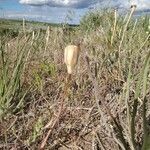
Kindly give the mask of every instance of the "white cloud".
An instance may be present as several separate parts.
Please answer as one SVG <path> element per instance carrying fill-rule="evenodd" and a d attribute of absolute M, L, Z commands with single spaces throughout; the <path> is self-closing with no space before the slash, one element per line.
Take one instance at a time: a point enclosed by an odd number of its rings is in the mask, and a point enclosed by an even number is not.
<path fill-rule="evenodd" d="M 48 5 L 52 7 L 68 7 L 81 8 L 85 8 L 96 3 L 98 1 L 96 0 L 91 0 L 93 1 L 89 0 L 22 0 L 18 1 L 22 4 L 33 5 Z"/>
<path fill-rule="evenodd" d="M 139 10 L 150 9 L 150 0 L 21 0 L 19 1 L 21 4 L 34 5 L 48 5 L 52 7 L 66 7 L 81 8 L 85 8 L 93 6 L 95 4 L 99 3 L 99 4 L 101 7 L 106 6 L 112 6 L 120 8 L 128 8 L 132 5 L 130 4 L 136 4 L 137 6 L 137 10 Z"/>
<path fill-rule="evenodd" d="M 49 4 L 47 3 L 51 1 L 48 0 L 20 0 L 19 2 L 22 4 L 35 5 L 40 5 Z"/>

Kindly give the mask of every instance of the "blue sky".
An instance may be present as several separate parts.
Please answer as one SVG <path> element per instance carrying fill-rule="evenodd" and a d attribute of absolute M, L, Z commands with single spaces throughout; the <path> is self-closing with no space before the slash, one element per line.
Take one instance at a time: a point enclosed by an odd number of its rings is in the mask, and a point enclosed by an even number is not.
<path fill-rule="evenodd" d="M 46 22 L 51 22 L 55 23 L 66 22 L 79 24 L 80 19 L 88 10 L 94 8 L 113 7 L 118 8 L 121 10 L 124 10 L 129 9 L 131 4 L 136 4 L 137 6 L 137 12 L 146 12 L 144 13 L 150 12 L 150 0 L 0 0 L 0 18 L 9 18 L 20 19 L 24 18 L 30 20 L 34 20 Z M 69 20 L 69 15 L 72 19 L 73 20 Z"/>

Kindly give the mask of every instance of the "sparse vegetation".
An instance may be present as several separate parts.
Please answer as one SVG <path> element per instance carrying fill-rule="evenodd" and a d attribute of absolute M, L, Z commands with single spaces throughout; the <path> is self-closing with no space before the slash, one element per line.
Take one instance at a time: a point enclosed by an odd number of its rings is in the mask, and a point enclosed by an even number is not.
<path fill-rule="evenodd" d="M 8 22 L 10 27 L 0 24 L 0 117 L 0 149 L 40 149 L 41 146 L 47 149 L 71 149 L 96 150 L 100 149 L 105 150 L 150 150 L 150 53 L 150 20 L 149 16 L 142 16 L 139 18 L 132 18 L 132 10 L 125 16 L 121 16 L 116 12 L 112 10 L 106 10 L 102 12 L 96 11 L 84 16 L 79 26 L 75 27 L 71 27 L 67 25 L 57 26 L 42 25 L 42 29 L 39 27 L 34 28 L 34 24 L 31 24 L 33 28 L 29 28 L 27 23 L 24 30 L 21 21 L 18 28 L 10 28 L 12 21 Z M 73 75 L 69 87 L 65 88 L 66 77 L 67 75 L 66 67 L 63 62 L 64 49 L 67 45 L 72 43 L 77 39 L 82 37 L 83 41 L 81 48 L 81 53 L 78 64 L 78 69 Z M 59 108 L 63 101 L 63 106 L 60 113 Z"/>

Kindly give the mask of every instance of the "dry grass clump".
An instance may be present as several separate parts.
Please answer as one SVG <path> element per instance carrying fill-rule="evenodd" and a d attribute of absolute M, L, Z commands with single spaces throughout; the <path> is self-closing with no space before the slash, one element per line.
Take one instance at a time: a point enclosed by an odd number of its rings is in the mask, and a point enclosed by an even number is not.
<path fill-rule="evenodd" d="M 20 34 L 16 37 L 12 39 L 0 37 L 0 149 L 58 149 L 62 150 L 67 149 L 75 149 L 93 150 L 97 149 L 108 150 L 137 150 L 139 149 L 148 150 L 150 137 L 149 124 L 150 110 L 149 112 L 150 85 L 149 70 L 150 64 L 149 41 L 150 36 L 147 32 L 148 30 L 147 17 L 140 19 L 131 19 L 132 11 L 125 18 L 120 16 L 115 12 L 105 12 L 105 19 L 101 13 L 99 16 L 100 22 L 93 22 L 91 31 L 89 23 L 88 30 L 82 21 L 81 26 L 71 29 L 67 27 L 59 27 L 47 28 L 47 31 L 33 31 L 33 33 Z M 67 73 L 63 58 L 65 45 L 71 44 L 81 36 L 84 42 L 81 46 L 81 51 L 78 64 L 76 70 L 73 72 L 72 79 L 66 88 L 65 84 Z"/>

